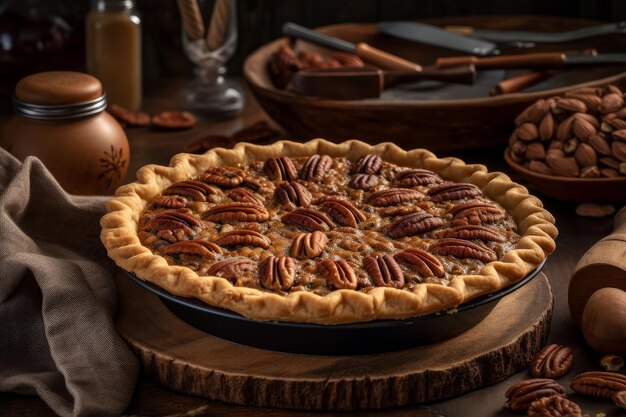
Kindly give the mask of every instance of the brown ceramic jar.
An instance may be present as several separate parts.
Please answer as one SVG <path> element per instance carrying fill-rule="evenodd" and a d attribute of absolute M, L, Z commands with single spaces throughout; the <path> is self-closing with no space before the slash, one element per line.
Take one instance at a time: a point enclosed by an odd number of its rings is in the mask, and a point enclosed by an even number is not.
<path fill-rule="evenodd" d="M 77 72 L 44 72 L 25 77 L 17 84 L 14 99 L 15 114 L 0 130 L 0 145 L 21 160 L 30 155 L 38 156 L 66 191 L 74 194 L 89 195 L 101 195 L 112 194 L 125 178 L 129 162 L 129 145 L 124 131 L 117 121 L 105 111 L 106 101 L 100 81 L 89 75 Z"/>

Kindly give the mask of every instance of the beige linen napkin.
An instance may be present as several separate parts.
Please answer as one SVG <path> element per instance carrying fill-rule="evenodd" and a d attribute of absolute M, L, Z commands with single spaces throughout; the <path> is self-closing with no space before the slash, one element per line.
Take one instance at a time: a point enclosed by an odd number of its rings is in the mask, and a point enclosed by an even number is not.
<path fill-rule="evenodd" d="M 99 220 L 104 211 L 105 197 L 77 197 L 65 193 L 38 159 L 29 157 L 22 163 L 0 147 L 0 391 L 39 395 L 55 412 L 63 416 L 105 416 L 121 414 L 130 400 L 137 377 L 138 362 L 115 330 L 112 318 L 116 307 L 116 295 L 112 272 L 113 266 L 100 242 Z"/>

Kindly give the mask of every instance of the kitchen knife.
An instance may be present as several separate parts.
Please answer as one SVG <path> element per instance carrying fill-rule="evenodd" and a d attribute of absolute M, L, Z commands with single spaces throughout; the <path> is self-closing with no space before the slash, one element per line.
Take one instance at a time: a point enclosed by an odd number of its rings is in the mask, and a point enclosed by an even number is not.
<path fill-rule="evenodd" d="M 591 66 L 626 65 L 626 54 L 619 53 L 611 54 L 586 55 L 582 54 L 567 54 L 560 52 L 547 52 L 545 53 L 539 53 L 507 55 L 492 57 L 479 57 L 471 56 L 439 58 L 435 63 L 438 68 L 449 68 L 460 65 L 474 64 L 478 70 L 504 69 L 554 69 L 570 67 Z"/>
<path fill-rule="evenodd" d="M 496 55 L 500 53 L 495 43 L 490 42 L 463 36 L 432 25 L 414 22 L 400 21 L 386 21 L 378 23 L 378 28 L 380 32 L 396 37 L 408 40 L 442 47 L 480 56 Z"/>
<path fill-rule="evenodd" d="M 421 71 L 421 66 L 417 64 L 373 47 L 363 42 L 355 44 L 315 31 L 290 22 L 283 25 L 283 34 L 301 39 L 337 50 L 357 55 L 364 60 L 384 69 L 397 70 Z"/>
<path fill-rule="evenodd" d="M 447 26 L 444 30 L 459 34 L 496 42 L 506 42 L 515 43 L 519 42 L 540 43 L 558 43 L 569 42 L 604 35 L 616 33 L 626 33 L 626 22 L 619 22 L 594 26 L 563 32 L 546 32 L 494 30 L 487 30 L 477 29 L 467 26 Z"/>

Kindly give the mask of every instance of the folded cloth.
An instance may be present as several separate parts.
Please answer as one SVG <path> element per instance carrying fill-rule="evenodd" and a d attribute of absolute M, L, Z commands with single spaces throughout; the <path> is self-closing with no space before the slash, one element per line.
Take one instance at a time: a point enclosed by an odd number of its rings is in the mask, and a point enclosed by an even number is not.
<path fill-rule="evenodd" d="M 66 194 L 38 159 L 29 157 L 22 163 L 0 147 L 0 391 L 39 395 L 57 414 L 64 416 L 105 416 L 121 414 L 129 403 L 137 378 L 138 362 L 114 328 L 113 317 L 116 306 L 116 292 L 112 274 L 113 266 L 100 242 L 99 218 L 104 214 L 105 197 L 79 197 Z"/>

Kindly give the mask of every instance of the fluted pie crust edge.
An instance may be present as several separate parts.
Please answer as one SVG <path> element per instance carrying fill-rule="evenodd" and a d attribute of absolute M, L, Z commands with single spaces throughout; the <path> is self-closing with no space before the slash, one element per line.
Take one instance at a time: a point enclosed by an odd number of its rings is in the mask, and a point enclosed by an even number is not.
<path fill-rule="evenodd" d="M 469 165 L 456 158 L 438 158 L 431 152 L 421 149 L 406 151 L 391 143 L 382 143 L 374 146 L 353 139 L 336 145 L 320 138 L 304 143 L 281 141 L 265 147 L 241 142 L 232 149 L 216 148 L 202 155 L 178 154 L 173 157 L 169 167 L 148 165 L 138 171 L 136 182 L 120 187 L 114 198 L 107 203 L 107 213 L 101 220 L 101 239 L 112 259 L 122 268 L 178 296 L 195 297 L 210 305 L 231 310 L 253 319 L 329 324 L 361 322 L 379 319 L 400 319 L 450 309 L 476 297 L 504 288 L 523 278 L 540 264 L 555 248 L 556 229 L 553 216 L 544 209 L 540 200 L 530 195 L 525 187 L 515 183 L 505 174 L 497 172 L 489 173 L 484 165 Z M 347 158 L 353 161 L 369 153 L 379 154 L 386 161 L 410 168 L 424 168 L 434 171 L 446 180 L 476 184 L 485 195 L 498 203 L 512 215 L 521 237 L 514 250 L 508 252 L 499 260 L 486 264 L 477 275 L 454 275 L 447 286 L 428 283 L 417 285 L 413 291 L 378 286 L 366 293 L 352 290 L 337 290 L 323 296 L 303 291 L 295 292 L 283 296 L 251 288 L 234 286 L 224 278 L 213 276 L 201 276 L 187 267 L 169 265 L 163 257 L 153 254 L 151 250 L 141 244 L 137 234 L 139 217 L 146 205 L 168 185 L 199 175 L 209 168 L 219 166 L 232 166 L 280 156 L 309 156 L 315 153 Z"/>

